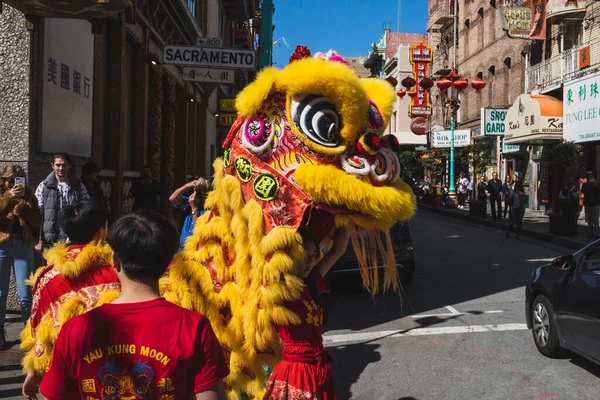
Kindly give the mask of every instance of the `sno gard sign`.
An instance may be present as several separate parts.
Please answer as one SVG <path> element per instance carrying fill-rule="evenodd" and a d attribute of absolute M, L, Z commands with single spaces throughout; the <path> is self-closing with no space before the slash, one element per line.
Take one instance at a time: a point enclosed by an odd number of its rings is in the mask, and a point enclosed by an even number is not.
<path fill-rule="evenodd" d="M 502 108 L 483 108 L 481 112 L 482 116 L 483 116 L 481 124 L 481 130 L 484 136 L 504 136 L 506 132 L 506 121 L 508 109 Z"/>
<path fill-rule="evenodd" d="M 566 141 L 581 142 L 596 141 L 600 140 L 600 74 L 595 74 L 582 79 L 570 82 L 564 85 L 563 94 L 563 136 Z"/>

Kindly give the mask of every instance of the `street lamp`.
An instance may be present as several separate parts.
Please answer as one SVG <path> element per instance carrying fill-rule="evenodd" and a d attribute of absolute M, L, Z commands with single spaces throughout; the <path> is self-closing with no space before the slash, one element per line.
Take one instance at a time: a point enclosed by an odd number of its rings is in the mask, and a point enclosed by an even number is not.
<path fill-rule="evenodd" d="M 440 90 L 446 93 L 446 108 L 450 111 L 451 117 L 450 129 L 451 133 L 449 161 L 449 197 L 454 205 L 456 202 L 455 173 L 455 133 L 456 115 L 460 105 L 459 93 L 470 85 L 468 81 L 458 74 L 454 68 L 450 73 L 441 79 L 437 81 L 437 85 Z M 473 87 L 478 90 L 484 88 L 486 83 L 479 79 Z"/>

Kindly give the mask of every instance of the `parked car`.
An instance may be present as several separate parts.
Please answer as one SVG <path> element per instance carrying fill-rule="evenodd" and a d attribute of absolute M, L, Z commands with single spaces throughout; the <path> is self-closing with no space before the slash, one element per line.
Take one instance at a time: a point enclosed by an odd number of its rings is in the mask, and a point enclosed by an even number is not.
<path fill-rule="evenodd" d="M 391 228 L 391 233 L 396 264 L 402 284 L 405 286 L 409 285 L 413 280 L 416 266 L 414 252 L 408 223 L 398 223 Z M 345 254 L 340 259 L 328 274 L 332 280 L 337 275 L 360 274 L 357 258 L 351 243 L 350 243 Z M 377 268 L 384 269 L 381 263 Z M 385 243 L 385 239 L 382 235 L 382 242 Z"/>
<path fill-rule="evenodd" d="M 572 255 L 567 255 L 557 258 L 550 263 L 535 270 L 526 287 L 526 316 L 528 328 L 532 330 L 534 341 L 541 354 L 550 357 L 560 356 L 565 349 L 581 355 L 600 365 L 600 241 L 596 241 Z"/>

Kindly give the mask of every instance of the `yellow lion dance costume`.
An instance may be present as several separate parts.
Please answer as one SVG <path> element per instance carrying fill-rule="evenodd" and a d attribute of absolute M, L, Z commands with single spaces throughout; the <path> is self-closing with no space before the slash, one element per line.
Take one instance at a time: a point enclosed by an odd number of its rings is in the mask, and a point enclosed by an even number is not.
<path fill-rule="evenodd" d="M 382 136 L 395 100 L 395 89 L 386 81 L 375 79 L 361 79 L 333 52 L 314 57 L 299 57 L 282 70 L 267 68 L 235 99 L 238 116 L 224 144 L 225 156 L 214 163 L 215 173 L 213 188 L 206 201 L 207 212 L 197 220 L 194 233 L 161 282 L 161 290 L 167 300 L 207 315 L 229 360 L 231 373 L 225 381 L 229 399 L 261 398 L 268 378 L 263 367 L 276 364 L 282 352 L 275 325 L 298 324 L 298 317 L 284 306 L 284 302 L 299 299 L 304 283 L 294 274 L 295 262 L 303 257 L 302 241 L 297 231 L 300 227 L 310 230 L 318 240 L 327 243 L 329 234 L 338 226 L 350 226 L 353 233 L 352 241 L 357 252 L 365 285 L 376 291 L 377 285 L 377 270 L 368 267 L 377 261 L 375 254 L 385 254 L 384 288 L 398 289 L 398 278 L 389 235 L 385 244 L 379 233 L 371 235 L 372 241 L 365 244 L 354 228 L 387 232 L 398 220 L 406 220 L 414 214 L 415 202 L 411 189 L 399 179 L 400 167 L 395 151 L 398 144 L 393 135 Z"/>

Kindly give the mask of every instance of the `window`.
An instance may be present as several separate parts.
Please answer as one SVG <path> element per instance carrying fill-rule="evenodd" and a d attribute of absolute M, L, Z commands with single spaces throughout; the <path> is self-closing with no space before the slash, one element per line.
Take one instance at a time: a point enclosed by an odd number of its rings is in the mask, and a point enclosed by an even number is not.
<path fill-rule="evenodd" d="M 584 259 L 582 265 L 582 269 L 581 267 L 582 272 L 596 272 L 600 273 L 600 251 L 596 251 L 587 254 Z"/>
<path fill-rule="evenodd" d="M 195 18 L 196 15 L 196 0 L 188 0 L 188 7 L 191 13 Z"/>
<path fill-rule="evenodd" d="M 125 98 L 124 123 L 125 127 L 124 132 L 124 170 L 129 171 L 133 170 L 134 166 L 134 160 L 135 148 L 133 144 L 135 135 L 135 113 L 136 109 L 135 104 L 135 77 L 137 45 L 128 38 L 126 41 L 125 88 Z"/>

